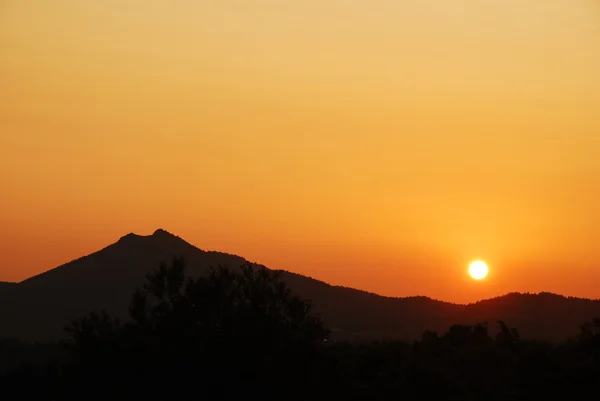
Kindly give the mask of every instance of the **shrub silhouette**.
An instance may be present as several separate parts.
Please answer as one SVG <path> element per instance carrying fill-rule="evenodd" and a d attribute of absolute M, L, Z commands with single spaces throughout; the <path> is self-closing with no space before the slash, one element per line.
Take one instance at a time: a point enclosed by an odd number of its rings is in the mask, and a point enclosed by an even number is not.
<path fill-rule="evenodd" d="M 162 395 L 170 399 L 187 396 L 186 390 L 160 384 L 188 380 L 192 383 L 200 383 L 216 397 L 230 398 L 241 393 L 248 395 L 257 392 L 275 394 L 283 388 L 292 386 L 291 380 L 304 383 L 300 390 L 307 391 L 313 376 L 305 366 L 317 358 L 316 350 L 329 335 L 319 318 L 310 315 L 310 304 L 292 295 L 275 272 L 248 264 L 235 271 L 221 267 L 210 270 L 208 276 L 195 279 L 185 278 L 185 261 L 176 258 L 170 266 L 163 264 L 147 277 L 147 283 L 133 295 L 130 305 L 131 322 L 122 324 L 101 312 L 74 321 L 66 328 L 72 339 L 70 350 L 74 363 L 71 386 L 101 387 L 110 394 L 120 394 L 126 397 L 141 395 L 139 391 L 145 391 L 145 397 Z M 268 383 L 263 380 L 265 376 L 271 377 Z M 145 383 L 153 383 L 150 389 Z"/>

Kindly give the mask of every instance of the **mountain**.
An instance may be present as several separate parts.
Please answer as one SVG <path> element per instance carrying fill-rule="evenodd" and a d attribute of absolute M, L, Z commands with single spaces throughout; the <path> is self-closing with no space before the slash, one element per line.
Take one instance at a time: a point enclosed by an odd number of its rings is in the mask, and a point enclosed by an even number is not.
<path fill-rule="evenodd" d="M 14 292 L 16 292 L 18 287 L 17 283 L 7 282 L 0 282 L 0 309 L 1 311 L 2 306 L 10 302 L 10 298 Z M 0 320 L 0 328 L 2 323 Z"/>
<path fill-rule="evenodd" d="M 17 283 L 9 282 L 0 282 L 0 291 L 4 290 L 9 291 L 17 288 Z"/>
<path fill-rule="evenodd" d="M 242 258 L 221 253 L 201 251 L 180 238 L 162 230 L 158 230 L 149 236 L 129 234 L 121 238 L 115 243 L 101 250 L 18 283 L 16 290 L 7 295 L 11 301 L 0 304 L 0 337 L 14 337 L 26 339 L 36 339 L 57 338 L 63 335 L 63 326 L 73 318 L 85 315 L 91 311 L 104 309 L 111 314 L 124 319 L 127 315 L 129 301 L 134 290 L 142 285 L 148 272 L 158 267 L 162 261 L 169 263 L 175 256 L 183 256 L 188 263 L 190 275 L 196 276 L 207 270 L 209 266 L 225 265 L 230 266 L 238 266 L 246 261 Z M 7 292 L 0 288 L 0 292 Z"/>
<path fill-rule="evenodd" d="M 189 275 L 196 277 L 207 272 L 209 267 L 218 265 L 235 268 L 248 262 L 242 257 L 223 253 L 204 251 L 159 228 L 150 236 L 128 234 L 104 249 L 18 283 L 0 283 L 0 338 L 12 337 L 29 340 L 53 340 L 64 336 L 63 326 L 72 319 L 85 315 L 93 310 L 103 310 L 122 319 L 127 319 L 128 304 L 134 290 L 143 284 L 146 274 L 164 262 L 169 263 L 174 257 L 183 256 L 187 262 Z M 324 282 L 294 273 L 280 271 L 281 277 L 296 294 L 312 302 L 315 312 L 321 315 L 335 338 L 355 340 L 390 339 L 417 340 L 425 330 L 442 332 L 455 323 L 471 324 L 487 321 L 492 325 L 498 320 L 503 320 L 509 325 L 518 328 L 524 337 L 552 340 L 562 340 L 577 333 L 580 324 L 600 315 L 600 301 L 564 297 L 547 293 L 535 294 L 512 294 L 468 305 L 460 305 L 443 302 L 424 297 L 392 298 L 344 287 L 330 285 Z"/>

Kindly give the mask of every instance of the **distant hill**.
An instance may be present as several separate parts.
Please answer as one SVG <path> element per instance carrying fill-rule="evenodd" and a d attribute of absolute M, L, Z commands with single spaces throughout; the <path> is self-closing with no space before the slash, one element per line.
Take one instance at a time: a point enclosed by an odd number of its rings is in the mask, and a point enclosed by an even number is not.
<path fill-rule="evenodd" d="M 129 234 L 104 249 L 18 283 L 0 283 L 0 338 L 16 338 L 30 340 L 53 340 L 64 336 L 63 326 L 73 318 L 82 316 L 93 310 L 104 310 L 125 320 L 132 291 L 143 284 L 146 274 L 163 262 L 169 263 L 175 256 L 183 256 L 188 264 L 188 275 L 197 276 L 206 273 L 209 267 L 219 265 L 235 268 L 247 262 L 243 257 L 222 253 L 204 251 L 163 230 L 159 230 L 148 236 Z M 426 329 L 441 332 L 456 323 L 475 323 L 487 321 L 492 325 L 499 319 L 519 329 L 524 337 L 552 340 L 562 340 L 577 333 L 581 323 L 600 315 L 600 301 L 564 297 L 547 293 L 537 294 L 512 294 L 468 305 L 459 305 L 434 300 L 425 297 L 391 298 L 349 288 L 334 286 L 302 275 L 281 271 L 282 278 L 297 295 L 312 301 L 315 312 L 321 315 L 335 338 L 358 340 L 387 339 L 416 340 Z"/>

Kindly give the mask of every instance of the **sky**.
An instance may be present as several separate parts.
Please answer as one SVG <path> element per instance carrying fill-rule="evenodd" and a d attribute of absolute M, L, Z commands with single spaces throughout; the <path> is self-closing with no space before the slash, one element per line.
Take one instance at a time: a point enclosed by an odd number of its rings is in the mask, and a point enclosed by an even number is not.
<path fill-rule="evenodd" d="M 552 292 L 574 296 L 600 298 L 600 206 L 600 4 L 593 0 L 255 0 L 89 0 L 0 0 L 0 280 L 16 282 L 107 246 L 129 232 L 146 235 L 161 227 L 204 249 L 232 252 L 273 268 L 289 270 L 337 284 L 391 296 L 424 295 L 462 304 L 511 292 Z M 469 279 L 466 268 L 473 259 L 483 259 L 490 265 L 490 275 L 480 282 Z"/>

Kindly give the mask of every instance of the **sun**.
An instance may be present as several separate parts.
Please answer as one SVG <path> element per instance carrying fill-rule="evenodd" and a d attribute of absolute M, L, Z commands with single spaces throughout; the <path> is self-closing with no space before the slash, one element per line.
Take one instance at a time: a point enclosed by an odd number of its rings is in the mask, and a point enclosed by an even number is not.
<path fill-rule="evenodd" d="M 472 262 L 469 267 L 469 273 L 472 278 L 478 280 L 484 279 L 488 274 L 489 269 L 486 263 L 480 260 L 479 260 Z"/>

